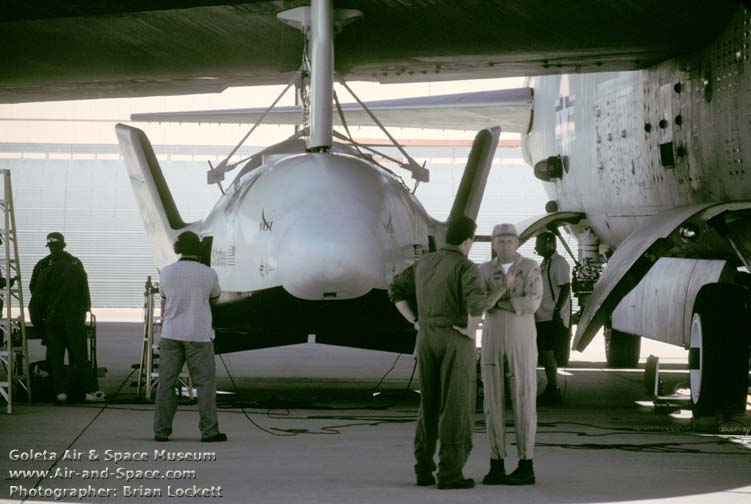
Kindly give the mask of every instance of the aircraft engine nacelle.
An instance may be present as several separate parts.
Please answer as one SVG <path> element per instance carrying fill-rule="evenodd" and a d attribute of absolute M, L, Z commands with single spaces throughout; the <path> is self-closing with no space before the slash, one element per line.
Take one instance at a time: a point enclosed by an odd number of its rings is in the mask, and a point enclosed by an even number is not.
<path fill-rule="evenodd" d="M 611 338 L 619 331 L 682 346 L 688 349 L 688 363 L 692 405 L 695 415 L 712 415 L 716 410 L 745 412 L 748 381 L 751 316 L 749 309 L 750 302 L 747 289 L 735 281 L 738 273 L 727 261 L 719 260 L 660 258 L 636 287 L 623 298 L 612 314 Z"/>
<path fill-rule="evenodd" d="M 735 270 L 727 261 L 677 258 L 664 257 L 659 259 L 637 286 L 624 297 L 612 314 L 612 328 L 622 332 L 689 348 L 694 307 L 699 291 L 706 285 L 721 282 L 731 283 L 734 279 Z"/>

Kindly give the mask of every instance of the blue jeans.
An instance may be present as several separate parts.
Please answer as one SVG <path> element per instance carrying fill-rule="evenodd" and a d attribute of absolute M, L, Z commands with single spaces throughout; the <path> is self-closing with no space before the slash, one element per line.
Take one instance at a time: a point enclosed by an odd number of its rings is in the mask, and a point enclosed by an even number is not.
<path fill-rule="evenodd" d="M 199 427 L 202 438 L 210 437 L 219 433 L 216 409 L 216 393 L 215 366 L 213 342 L 189 342 L 162 338 L 160 342 L 159 363 L 159 379 L 155 404 L 154 432 L 156 436 L 169 436 L 172 432 L 172 425 L 177 406 L 177 396 L 175 390 L 179 375 L 186 360 L 193 384 L 197 390 L 199 412 L 200 416 Z"/>

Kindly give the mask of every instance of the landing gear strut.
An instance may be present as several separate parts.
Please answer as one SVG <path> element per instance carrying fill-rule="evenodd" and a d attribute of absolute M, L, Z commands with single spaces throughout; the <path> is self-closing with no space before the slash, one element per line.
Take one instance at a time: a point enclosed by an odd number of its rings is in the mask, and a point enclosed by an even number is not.
<path fill-rule="evenodd" d="M 605 341 L 605 347 L 608 366 L 612 368 L 635 368 L 638 364 L 640 352 L 641 337 L 616 330 L 612 328 L 609 322 L 603 330 Z"/>

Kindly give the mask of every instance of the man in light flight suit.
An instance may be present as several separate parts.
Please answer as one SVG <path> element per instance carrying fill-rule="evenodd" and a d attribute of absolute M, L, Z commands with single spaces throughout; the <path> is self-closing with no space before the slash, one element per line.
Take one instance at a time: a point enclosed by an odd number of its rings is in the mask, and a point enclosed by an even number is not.
<path fill-rule="evenodd" d="M 532 462 L 536 429 L 537 353 L 534 315 L 542 301 L 542 281 L 539 267 L 535 261 L 524 257 L 516 252 L 519 242 L 516 228 L 511 224 L 499 224 L 494 227 L 492 235 L 492 246 L 497 255 L 494 259 L 479 266 L 488 293 L 487 308 L 482 336 L 481 369 L 484 392 L 484 409 L 491 450 L 491 469 L 483 480 L 484 484 L 497 484 L 520 485 L 533 484 L 535 480 Z M 503 462 L 506 452 L 504 402 L 504 365 L 510 366 L 509 386 L 513 405 L 519 464 L 514 472 L 506 477 Z"/>

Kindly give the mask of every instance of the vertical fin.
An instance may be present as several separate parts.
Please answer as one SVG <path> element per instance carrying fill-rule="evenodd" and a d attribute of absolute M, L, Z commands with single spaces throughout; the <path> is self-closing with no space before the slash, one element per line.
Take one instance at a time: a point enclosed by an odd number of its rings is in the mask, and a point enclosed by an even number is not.
<path fill-rule="evenodd" d="M 490 170 L 499 139 L 501 128 L 496 127 L 482 129 L 478 132 L 473 142 L 472 148 L 450 213 L 449 219 L 459 216 L 464 215 L 476 220 L 478 215 Z"/>
<path fill-rule="evenodd" d="M 142 130 L 122 124 L 117 124 L 115 129 L 139 209 L 149 238 L 153 244 L 157 266 L 160 267 L 174 260 L 176 256 L 171 248 L 178 232 L 187 226 L 180 215 L 157 160 L 150 142 Z"/>

